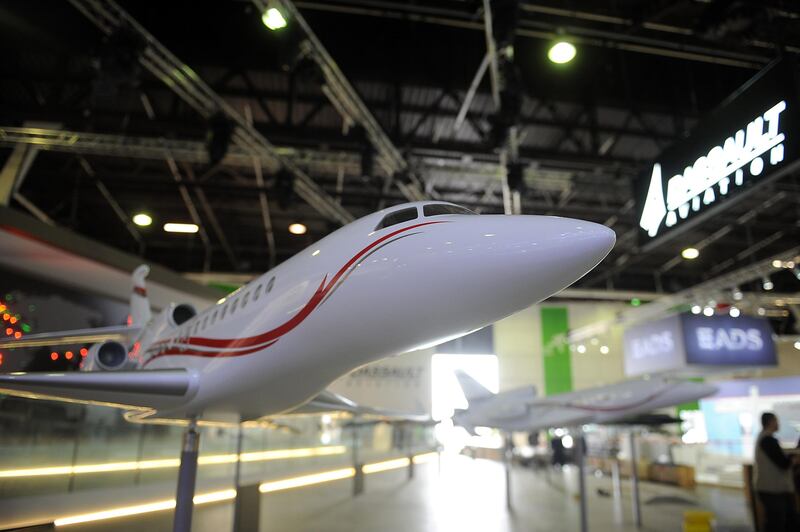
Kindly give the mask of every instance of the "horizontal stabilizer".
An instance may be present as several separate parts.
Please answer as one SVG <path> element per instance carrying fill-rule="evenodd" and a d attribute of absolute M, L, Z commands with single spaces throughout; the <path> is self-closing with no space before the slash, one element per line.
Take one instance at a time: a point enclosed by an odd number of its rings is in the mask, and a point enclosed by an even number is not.
<path fill-rule="evenodd" d="M 0 349 L 7 349 L 61 345 L 96 343 L 111 340 L 126 342 L 130 336 L 137 334 L 141 329 L 140 327 L 120 326 L 105 327 L 40 333 L 27 335 L 20 339 L 16 339 L 0 341 Z"/>
<path fill-rule="evenodd" d="M 5 394 L 30 398 L 56 400 L 89 404 L 99 404 L 124 408 L 160 410 L 180 406 L 192 398 L 196 392 L 196 383 L 192 373 L 184 369 L 158 370 L 48 373 L 47 372 L 0 374 L 0 394 Z"/>
<path fill-rule="evenodd" d="M 494 396 L 493 393 L 464 371 L 460 370 L 455 370 L 455 375 L 468 403 L 472 404 L 473 402 L 482 400 Z"/>

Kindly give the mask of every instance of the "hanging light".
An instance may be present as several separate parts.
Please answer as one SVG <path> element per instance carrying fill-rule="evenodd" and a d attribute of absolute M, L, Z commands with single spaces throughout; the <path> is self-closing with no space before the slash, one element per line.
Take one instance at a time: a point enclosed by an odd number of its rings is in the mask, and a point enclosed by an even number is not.
<path fill-rule="evenodd" d="M 576 47 L 572 44 L 566 41 L 558 41 L 552 45 L 547 54 L 549 60 L 556 64 L 565 64 L 573 60 L 577 53 Z"/>
<path fill-rule="evenodd" d="M 151 225 L 153 220 L 151 216 L 145 213 L 138 213 L 133 216 L 132 220 L 137 226 L 146 227 Z"/>
<path fill-rule="evenodd" d="M 730 316 L 735 318 L 740 316 L 740 311 L 737 307 L 733 306 L 731 306 L 729 310 L 729 314 Z"/>
<path fill-rule="evenodd" d="M 741 301 L 743 298 L 743 294 L 740 288 L 739 287 L 735 287 L 732 292 L 732 298 L 737 301 Z"/>
<path fill-rule="evenodd" d="M 286 27 L 287 23 L 285 18 L 281 12 L 277 7 L 268 7 L 262 15 L 262 22 L 267 28 L 273 31 Z"/>
<path fill-rule="evenodd" d="M 291 234 L 298 235 L 302 235 L 306 233 L 307 229 L 306 225 L 299 223 L 292 223 L 288 229 Z"/>
<path fill-rule="evenodd" d="M 693 247 L 689 247 L 682 250 L 681 254 L 683 258 L 689 260 L 693 260 L 699 257 L 699 250 Z"/>
<path fill-rule="evenodd" d="M 693 305 L 691 308 L 691 313 L 695 315 L 699 315 L 702 311 L 702 307 L 698 305 Z"/>
<path fill-rule="evenodd" d="M 769 291 L 773 289 L 774 285 L 769 276 L 765 276 L 762 280 L 762 287 L 765 291 Z"/>
<path fill-rule="evenodd" d="M 712 307 L 708 306 L 706 306 L 703 310 L 703 314 L 708 317 L 710 317 L 714 315 L 714 310 Z"/>

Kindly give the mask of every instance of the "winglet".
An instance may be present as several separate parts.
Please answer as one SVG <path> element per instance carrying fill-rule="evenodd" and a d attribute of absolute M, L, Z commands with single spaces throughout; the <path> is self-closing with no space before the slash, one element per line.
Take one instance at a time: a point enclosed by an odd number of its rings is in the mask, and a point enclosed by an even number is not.
<path fill-rule="evenodd" d="M 468 402 L 471 404 L 476 401 L 480 401 L 493 396 L 494 394 L 472 377 L 462 370 L 455 370 L 455 375 Z"/>

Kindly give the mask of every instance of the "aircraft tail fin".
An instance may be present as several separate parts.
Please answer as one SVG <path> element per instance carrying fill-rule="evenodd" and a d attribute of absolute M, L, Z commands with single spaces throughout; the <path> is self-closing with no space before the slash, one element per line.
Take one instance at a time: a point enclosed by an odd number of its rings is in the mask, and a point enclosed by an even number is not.
<path fill-rule="evenodd" d="M 134 270 L 131 276 L 132 288 L 130 299 L 130 311 L 128 325 L 135 327 L 141 327 L 150 321 L 152 315 L 149 300 L 147 293 L 145 280 L 150 271 L 149 265 L 143 264 Z"/>
<path fill-rule="evenodd" d="M 493 396 L 495 394 L 489 390 L 468 374 L 461 370 L 456 370 L 455 375 L 467 400 L 470 404 L 475 401 L 479 401 Z"/>

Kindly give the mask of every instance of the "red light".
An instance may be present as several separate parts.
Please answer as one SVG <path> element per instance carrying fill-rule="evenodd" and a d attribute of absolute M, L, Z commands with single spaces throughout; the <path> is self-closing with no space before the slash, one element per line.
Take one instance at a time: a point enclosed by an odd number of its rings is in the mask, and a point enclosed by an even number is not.
<path fill-rule="evenodd" d="M 57 360 L 59 356 L 57 352 L 52 352 L 50 356 L 51 360 L 53 360 L 53 361 Z"/>
<path fill-rule="evenodd" d="M 13 329 L 9 327 L 10 328 L 6 328 L 6 335 L 12 335 L 13 331 Z"/>
<path fill-rule="evenodd" d="M 70 360 L 72 359 L 74 355 L 71 351 L 67 351 L 65 354 L 65 358 L 68 360 Z"/>
<path fill-rule="evenodd" d="M 16 339 L 20 339 L 22 337 L 22 333 L 18 331 L 14 333 L 14 338 Z"/>
<path fill-rule="evenodd" d="M 8 320 L 9 320 L 11 316 L 9 315 L 11 314 L 5 313 L 3 315 L 3 319 L 7 321 Z"/>
<path fill-rule="evenodd" d="M 3 363 L 3 355 L 4 354 L 0 353 L 0 365 L 4 364 Z"/>
<path fill-rule="evenodd" d="M 9 320 L 11 324 L 15 324 L 18 320 L 16 317 L 12 316 Z"/>
<path fill-rule="evenodd" d="M 80 354 L 82 357 L 86 357 L 88 354 L 88 349 L 86 348 L 81 348 L 80 350 Z"/>

